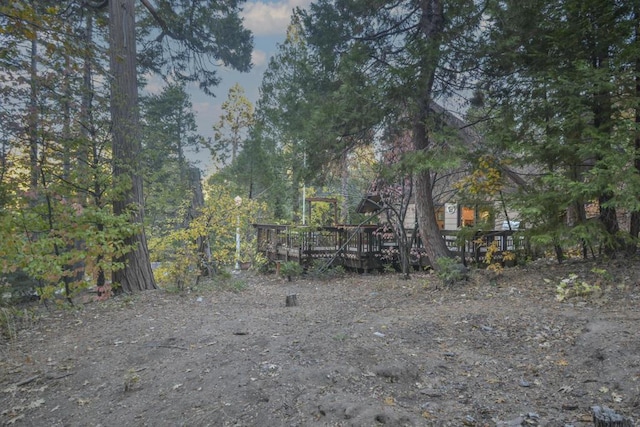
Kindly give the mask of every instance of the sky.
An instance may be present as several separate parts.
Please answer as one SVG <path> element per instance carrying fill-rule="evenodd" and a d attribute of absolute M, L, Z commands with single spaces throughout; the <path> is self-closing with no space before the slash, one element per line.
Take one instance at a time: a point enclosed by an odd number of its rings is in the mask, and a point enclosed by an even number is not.
<path fill-rule="evenodd" d="M 290 22 L 292 10 L 296 7 L 304 8 L 310 4 L 313 0 L 268 0 L 256 1 L 250 0 L 243 4 L 243 10 L 242 15 L 245 27 L 252 31 L 254 38 L 254 50 L 252 54 L 253 69 L 248 73 L 242 73 L 223 67 L 217 70 L 222 80 L 220 85 L 214 89 L 215 98 L 203 94 L 197 87 L 197 83 L 188 88 L 196 117 L 196 122 L 199 134 L 209 138 L 213 136 L 212 125 L 218 121 L 222 112 L 221 105 L 226 100 L 229 89 L 237 82 L 245 91 L 247 97 L 255 106 L 259 95 L 259 87 L 270 58 L 277 52 L 277 44 L 284 42 L 287 27 Z M 211 163 L 208 152 L 202 152 L 191 159 L 201 162 L 197 165 L 207 173 L 211 172 Z M 146 89 L 152 93 L 160 93 L 162 82 L 157 79 L 151 79 Z"/>

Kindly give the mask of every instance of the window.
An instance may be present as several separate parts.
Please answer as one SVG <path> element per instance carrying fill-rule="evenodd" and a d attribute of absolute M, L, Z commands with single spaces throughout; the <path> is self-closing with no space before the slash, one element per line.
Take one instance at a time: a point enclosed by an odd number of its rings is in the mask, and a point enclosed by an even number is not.
<path fill-rule="evenodd" d="M 436 221 L 440 230 L 444 229 L 445 225 L 445 210 L 444 206 L 441 206 L 436 208 Z"/>
<path fill-rule="evenodd" d="M 493 210 L 491 205 L 481 205 L 477 206 L 462 206 L 459 210 L 459 227 L 471 227 L 483 223 L 489 224 L 489 228 L 494 228 L 493 219 Z"/>

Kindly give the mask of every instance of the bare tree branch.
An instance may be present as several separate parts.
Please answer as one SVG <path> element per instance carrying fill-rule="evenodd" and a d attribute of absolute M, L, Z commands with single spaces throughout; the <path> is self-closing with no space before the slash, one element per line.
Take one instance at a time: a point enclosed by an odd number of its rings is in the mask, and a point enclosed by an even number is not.
<path fill-rule="evenodd" d="M 180 37 L 171 30 L 164 19 L 159 15 L 157 11 L 151 3 L 147 0 L 141 0 L 141 2 L 146 8 L 155 20 L 160 26 L 163 32 L 158 36 L 157 40 L 159 41 L 165 36 L 163 35 L 168 35 L 172 38 L 178 40 L 183 39 Z"/>
<path fill-rule="evenodd" d="M 449 111 L 444 108 L 436 102 L 431 101 L 430 108 L 434 113 L 441 117 L 446 125 L 458 130 L 458 134 L 466 144 L 472 147 L 477 148 L 480 143 L 483 139 L 483 137 L 469 125 Z M 519 187 L 526 189 L 529 187 L 528 183 L 514 170 L 504 165 L 500 165 L 501 171 L 515 184 Z"/>

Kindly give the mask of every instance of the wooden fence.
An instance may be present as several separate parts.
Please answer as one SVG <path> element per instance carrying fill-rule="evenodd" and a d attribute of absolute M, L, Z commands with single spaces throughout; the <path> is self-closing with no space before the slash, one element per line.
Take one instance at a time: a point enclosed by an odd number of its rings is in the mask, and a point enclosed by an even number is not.
<path fill-rule="evenodd" d="M 382 232 L 377 225 L 344 225 L 317 227 L 264 224 L 254 224 L 257 234 L 257 250 L 273 262 L 293 261 L 307 265 L 321 261 L 328 265 L 341 265 L 347 268 L 363 271 L 368 271 L 382 268 L 386 265 L 398 263 L 399 256 L 398 245 L 393 233 Z M 505 252 L 515 252 L 524 248 L 524 238 L 513 231 L 493 231 L 478 233 L 474 236 L 465 238 L 457 231 L 443 231 L 443 236 L 450 251 L 459 256 L 465 264 L 472 263 L 481 263 L 485 261 L 488 248 L 492 247 L 492 261 L 501 261 Z M 411 264 L 415 267 L 425 267 L 430 265 L 419 236 L 410 236 L 411 247 L 410 254 Z"/>

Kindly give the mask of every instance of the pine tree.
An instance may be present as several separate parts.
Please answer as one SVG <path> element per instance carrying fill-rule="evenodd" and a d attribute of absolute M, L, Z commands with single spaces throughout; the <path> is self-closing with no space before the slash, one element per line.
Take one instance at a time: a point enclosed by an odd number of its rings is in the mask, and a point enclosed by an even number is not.
<path fill-rule="evenodd" d="M 633 42 L 636 25 L 632 8 L 627 2 L 583 1 L 566 0 L 558 2 L 538 0 L 533 2 L 504 2 L 490 10 L 491 21 L 487 57 L 486 79 L 483 85 L 485 106 L 501 119 L 494 122 L 492 139 L 516 155 L 516 161 L 536 168 L 537 179 L 531 180 L 529 190 L 521 200 L 521 209 L 531 223 L 541 231 L 541 238 L 551 240 L 560 256 L 563 239 L 568 243 L 582 242 L 585 247 L 601 242 L 609 252 L 617 251 L 622 244 L 616 213 L 621 209 L 636 211 L 638 206 L 636 195 L 639 183 L 637 170 L 633 171 L 636 131 L 633 117 L 638 105 L 634 73 L 637 49 Z M 600 212 L 598 224 L 586 220 L 585 203 L 596 202 Z M 573 224 L 565 220 L 565 211 L 574 212 Z"/>
<path fill-rule="evenodd" d="M 219 160 L 223 165 L 226 164 L 230 153 L 230 163 L 234 162 L 243 146 L 243 142 L 248 136 L 250 130 L 254 123 L 254 108 L 251 102 L 247 98 L 244 90 L 237 82 L 229 89 L 227 98 L 221 106 L 222 114 L 217 122 L 213 125 L 214 135 L 214 143 L 213 148 L 214 154 L 214 160 Z"/>

